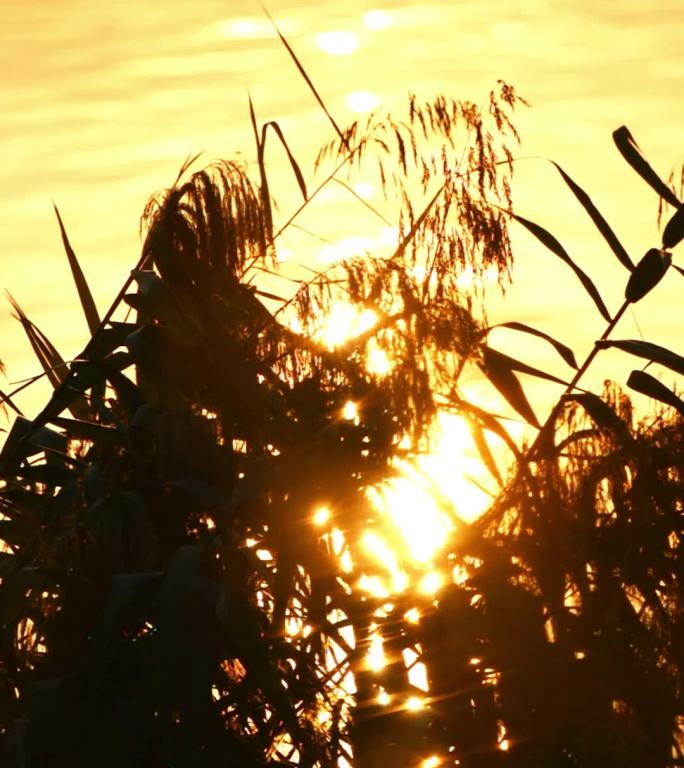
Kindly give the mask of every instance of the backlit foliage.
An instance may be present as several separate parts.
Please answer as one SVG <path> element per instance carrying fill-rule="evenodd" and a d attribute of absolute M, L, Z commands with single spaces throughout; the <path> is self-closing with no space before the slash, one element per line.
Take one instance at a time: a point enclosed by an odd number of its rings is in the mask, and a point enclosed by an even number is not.
<path fill-rule="evenodd" d="M 507 224 L 513 216 L 574 270 L 600 311 L 607 313 L 596 288 L 548 231 L 512 213 L 509 190 L 512 89 L 501 83 L 484 113 L 471 103 L 410 100 L 406 118 L 376 114 L 340 134 L 318 159 L 337 164 L 331 176 L 376 163 L 388 199 L 397 203 L 398 246 L 387 258 L 360 254 L 302 282 L 290 296 L 266 291 L 261 278 L 277 269 L 273 254 L 277 236 L 263 161 L 267 127 L 281 137 L 307 205 L 313 197 L 275 122 L 256 129 L 259 184 L 233 161 L 190 174 L 186 165 L 172 187 L 152 199 L 144 212 L 144 250 L 131 278 L 78 359 L 67 364 L 19 308 L 14 308 L 55 388 L 49 403 L 33 421 L 17 415 L 0 455 L 0 743 L 7 766 L 304 766 L 575 765 L 681 765 L 681 618 L 682 420 L 670 410 L 635 424 L 628 399 L 613 385 L 599 397 L 577 387 L 598 350 L 610 345 L 682 373 L 682 358 L 653 344 L 608 338 L 626 307 L 655 287 L 671 266 L 669 252 L 684 236 L 680 206 L 665 226 L 660 248 L 634 266 L 589 198 L 566 176 L 567 183 L 630 274 L 624 307 L 609 315 L 607 330 L 582 365 L 560 341 L 514 321 L 508 328 L 544 338 L 575 373 L 543 424 L 531 408 L 516 372 L 565 381 L 489 347 L 479 287 L 464 290 L 460 274 L 507 279 L 511 261 Z M 429 442 L 429 431 L 439 408 L 454 410 L 469 422 L 483 462 L 501 488 L 489 511 L 470 526 L 453 519 L 429 563 L 413 557 L 373 495 Z M 537 433 L 529 446 L 517 445 L 498 418 L 465 399 L 458 382 L 465 368 L 478 368 Z M 319 324 L 340 300 L 372 316 L 368 327 L 338 345 L 325 343 Z M 629 384 L 683 413 L 681 399 L 649 374 L 636 370 Z M 626 128 L 615 139 L 630 164 L 663 196 Z M 513 457 L 508 474 L 488 445 L 491 432 L 503 440 Z M 387 367 L 368 365 L 372 353 L 384 354 Z"/>

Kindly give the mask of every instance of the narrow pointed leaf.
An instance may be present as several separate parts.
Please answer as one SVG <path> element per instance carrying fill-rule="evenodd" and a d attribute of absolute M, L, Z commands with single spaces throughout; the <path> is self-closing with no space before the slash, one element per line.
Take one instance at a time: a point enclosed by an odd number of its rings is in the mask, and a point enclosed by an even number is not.
<path fill-rule="evenodd" d="M 250 117 L 255 139 L 257 150 L 257 156 L 260 178 L 260 194 L 266 222 L 266 230 L 271 241 L 273 238 L 273 220 L 268 178 L 265 167 L 264 144 L 264 131 L 260 135 L 253 103 L 250 95 L 248 100 L 249 104 Z"/>
<path fill-rule="evenodd" d="M 11 396 L 0 390 L 0 407 L 4 407 L 6 403 L 17 415 L 23 415 L 23 413 L 19 407 L 15 404 Z"/>
<path fill-rule="evenodd" d="M 634 355 L 648 360 L 652 362 L 656 362 L 678 373 L 684 375 L 684 357 L 681 356 L 661 346 L 648 342 L 637 340 L 601 340 L 596 343 L 600 349 L 611 348 L 616 348 Z"/>
<path fill-rule="evenodd" d="M 662 240 L 663 248 L 668 249 L 674 248 L 684 237 L 684 205 L 680 205 L 666 225 L 663 232 Z"/>
<path fill-rule="evenodd" d="M 572 401 L 579 403 L 598 427 L 602 428 L 609 429 L 631 439 L 627 423 L 617 414 L 609 404 L 600 397 L 589 392 L 565 395 L 563 399 L 565 402 Z"/>
<path fill-rule="evenodd" d="M 523 457 L 518 447 L 509 434 L 497 419 L 502 418 L 493 414 L 467 401 L 458 399 L 454 404 L 458 413 L 463 413 L 473 416 L 482 424 L 483 428 L 496 435 L 506 444 L 518 461 L 522 461 Z"/>
<path fill-rule="evenodd" d="M 620 262 L 629 270 L 633 270 L 634 264 L 610 226 L 595 206 L 593 202 L 586 192 L 556 163 L 551 161 L 557 169 L 580 203 L 584 208 Z"/>
<path fill-rule="evenodd" d="M 610 323 L 611 317 L 595 285 L 585 272 L 578 266 L 574 262 L 556 238 L 544 228 L 516 214 L 512 214 L 513 218 L 524 226 L 539 240 L 550 250 L 565 262 L 575 273 L 587 292 L 594 302 L 602 316 Z"/>
<path fill-rule="evenodd" d="M 27 336 L 33 350 L 41 366 L 54 388 L 58 387 L 68 373 L 67 365 L 56 349 L 48 339 L 27 316 L 13 297 L 8 292 L 7 296 L 16 314 L 16 318 L 21 324 Z"/>
<path fill-rule="evenodd" d="M 662 198 L 675 207 L 679 207 L 680 202 L 676 196 L 663 180 L 657 174 L 646 160 L 628 128 L 624 125 L 613 132 L 613 139 L 618 149 L 628 163 Z"/>
<path fill-rule="evenodd" d="M 10 455 L 21 446 L 22 452 L 21 459 L 30 457 L 44 450 L 52 450 L 62 452 L 66 451 L 66 440 L 65 436 L 47 427 L 36 427 L 35 423 L 19 415 L 15 420 L 4 444 L 1 454 L 3 458 Z"/>
<path fill-rule="evenodd" d="M 635 303 L 648 294 L 663 278 L 671 263 L 671 253 L 653 248 L 642 257 L 629 278 L 625 291 L 625 297 L 628 302 Z"/>
<path fill-rule="evenodd" d="M 673 407 L 682 415 L 684 415 L 684 401 L 657 379 L 644 371 L 637 370 L 633 370 L 628 378 L 627 385 L 631 388 L 653 399 Z"/>
<path fill-rule="evenodd" d="M 91 335 L 95 335 L 100 325 L 100 318 L 91 292 L 76 256 L 69 242 L 66 231 L 59 212 L 57 206 L 52 203 L 58 220 L 63 243 L 83 310 Z"/>
<path fill-rule="evenodd" d="M 481 458 L 490 473 L 496 480 L 499 486 L 503 486 L 503 481 L 497 465 L 486 439 L 483 428 L 479 421 L 471 415 L 465 415 L 470 429 L 470 431 Z"/>
<path fill-rule="evenodd" d="M 266 132 L 269 127 L 274 130 L 284 148 L 305 202 L 308 200 L 307 190 L 305 181 L 299 165 L 291 152 L 282 130 L 276 121 L 269 121 L 263 126 L 262 133 L 262 146 L 265 147 L 266 137 Z"/>
<path fill-rule="evenodd" d="M 316 100 L 345 146 L 349 148 L 346 138 L 332 115 L 327 108 L 323 100 L 315 86 L 287 40 L 281 32 L 275 21 L 262 2 L 260 2 L 262 9 L 272 24 L 282 43 L 292 59 L 299 72 L 309 87 Z"/>
<path fill-rule="evenodd" d="M 122 441 L 122 435 L 118 429 L 87 421 L 80 419 L 71 419 L 62 417 L 58 417 L 52 420 L 55 425 L 65 430 L 70 437 L 90 441 L 94 443 L 109 445 Z"/>
<path fill-rule="evenodd" d="M 566 386 L 569 385 L 567 381 L 527 364 L 500 351 L 489 348 L 489 352 L 495 354 L 498 359 L 512 370 Z"/>
<path fill-rule="evenodd" d="M 529 423 L 538 428 L 539 423 L 519 381 L 513 372 L 505 356 L 489 348 L 485 348 L 480 366 L 482 370 L 490 381 L 516 411 Z"/>
<path fill-rule="evenodd" d="M 673 264 L 672 267 L 679 273 L 683 276 L 684 276 L 684 269 L 678 266 Z"/>
<path fill-rule="evenodd" d="M 543 332 L 522 323 L 512 321 L 498 324 L 491 327 L 503 327 L 533 335 L 542 338 L 552 345 L 567 364 L 576 370 L 578 367 L 573 350 L 566 345 L 557 340 L 551 336 Z"/>

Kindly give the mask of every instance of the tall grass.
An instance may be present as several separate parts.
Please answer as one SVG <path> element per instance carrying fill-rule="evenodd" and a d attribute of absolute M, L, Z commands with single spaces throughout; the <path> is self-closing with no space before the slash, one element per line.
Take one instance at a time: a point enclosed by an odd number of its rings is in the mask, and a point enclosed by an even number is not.
<path fill-rule="evenodd" d="M 581 376 L 606 346 L 684 374 L 684 361 L 677 353 L 644 341 L 612 339 L 624 309 L 658 287 L 684 234 L 683 210 L 674 189 L 659 179 L 625 127 L 615 132 L 616 145 L 628 162 L 674 210 L 658 244 L 635 264 L 587 194 L 560 167 L 556 167 L 626 273 L 625 303 L 611 313 L 598 288 L 551 233 L 513 211 L 510 194 L 513 89 L 500 83 L 486 108 L 441 97 L 422 103 L 410 97 L 405 115 L 375 115 L 338 132 L 318 160 L 334 164 L 328 184 L 352 166 L 375 168 L 396 212 L 400 243 L 389 257 L 358 256 L 303 281 L 291 296 L 262 290 L 259 276 L 277 272 L 273 245 L 296 216 L 275 227 L 265 160 L 268 131 L 280 138 L 306 209 L 314 196 L 277 123 L 259 124 L 251 108 L 258 160 L 258 182 L 237 162 L 221 162 L 192 174 L 190 160 L 169 189 L 153 197 L 143 215 L 143 255 L 101 321 L 60 218 L 60 231 L 92 335 L 79 359 L 67 362 L 15 302 L 14 308 L 55 392 L 34 420 L 17 414 L 0 455 L 0 512 L 0 738 L 5 766 L 340 766 L 418 765 L 432 756 L 443 765 L 681 765 L 681 616 L 682 400 L 647 372 L 635 369 L 627 384 L 664 405 L 645 421 L 635 422 L 628 398 L 614 385 L 599 395 L 580 390 Z M 408 590 L 385 599 L 359 589 L 357 574 L 382 575 L 361 542 L 365 532 L 385 529 L 366 492 L 393 474 L 395 458 L 421 451 L 440 407 L 467 417 L 484 462 L 501 488 L 489 512 L 448 541 L 439 567 L 458 576 L 430 598 Z M 464 292 L 458 274 L 495 269 L 504 284 L 513 261 L 507 228 L 513 219 L 571 268 L 606 323 L 605 332 L 582 363 L 562 341 L 513 320 L 508 328 L 546 339 L 570 374 L 542 371 L 490 346 L 481 294 Z M 513 442 L 499 418 L 465 399 L 458 383 L 468 368 L 477 366 L 538 435 L 527 448 Z M 331 351 L 315 334 L 321 316 L 339 299 L 375 313 L 375 326 Z M 542 421 L 527 398 L 519 372 L 561 382 L 564 392 Z M 407 649 L 428 669 L 428 707 L 412 712 L 405 704 L 414 691 L 403 659 Z M 503 438 L 513 454 L 510 471 L 498 465 L 488 443 L 491 433 Z M 371 348 L 387 353 L 390 371 L 372 374 L 367 363 Z M 387 665 L 369 669 L 367 651 L 381 637 Z M 324 503 L 331 517 L 317 530 L 311 518 Z M 348 401 L 358 404 L 355 418 L 343 417 Z"/>

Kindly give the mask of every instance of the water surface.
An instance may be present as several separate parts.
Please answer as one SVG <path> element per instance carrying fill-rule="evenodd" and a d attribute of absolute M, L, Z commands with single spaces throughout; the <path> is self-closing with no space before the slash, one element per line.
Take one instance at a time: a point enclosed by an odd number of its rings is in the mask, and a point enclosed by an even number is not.
<path fill-rule="evenodd" d="M 185 156 L 203 149 L 205 159 L 241 156 L 255 160 L 246 99 L 250 90 L 261 119 L 278 119 L 305 171 L 310 173 L 314 149 L 332 134 L 256 2 L 156 0 L 139 3 L 94 3 L 83 0 L 5 0 L 0 35 L 1 90 L 0 241 L 1 281 L 68 358 L 84 345 L 85 329 L 60 243 L 50 201 L 56 201 L 103 312 L 139 254 L 138 218 L 148 195 L 172 182 Z M 626 122 L 655 167 L 665 175 L 682 159 L 684 59 L 681 50 L 684 6 L 675 0 L 606 2 L 533 0 L 518 3 L 463 0 L 451 3 L 372 4 L 356 0 L 293 4 L 273 0 L 269 4 L 340 124 L 352 119 L 365 98 L 348 99 L 351 92 L 367 91 L 366 103 L 399 104 L 409 89 L 425 96 L 437 92 L 481 101 L 498 77 L 513 83 L 534 107 L 519 119 L 524 156 L 554 157 L 591 192 L 635 258 L 656 242 L 655 197 L 625 165 L 611 146 L 610 132 Z M 570 273 L 523 233 L 516 233 L 518 267 L 515 286 L 493 310 L 494 315 L 534 322 L 585 350 L 603 325 Z M 582 214 L 554 170 L 539 159 L 521 162 L 516 189 L 519 211 L 550 228 L 600 285 L 612 310 L 618 305 L 626 276 Z M 672 274 L 669 285 L 625 318 L 622 336 L 639 336 L 666 343 L 681 339 L 681 280 Z M 0 354 L 14 379 L 36 372 L 20 328 L 6 308 L 0 311 Z M 316 213 L 322 234 L 338 237 L 349 219 L 341 199 L 330 193 Z M 594 381 L 613 371 L 620 376 L 618 357 L 607 356 Z M 287 182 L 283 181 L 283 215 L 294 200 Z M 546 360 L 541 349 L 520 346 L 520 353 Z"/>

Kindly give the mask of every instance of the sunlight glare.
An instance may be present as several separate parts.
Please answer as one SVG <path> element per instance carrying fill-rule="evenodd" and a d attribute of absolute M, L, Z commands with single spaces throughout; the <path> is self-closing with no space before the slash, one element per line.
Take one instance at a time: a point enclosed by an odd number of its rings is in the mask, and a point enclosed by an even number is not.
<path fill-rule="evenodd" d="M 381 580 L 378 576 L 368 576 L 367 574 L 363 574 L 359 580 L 358 585 L 359 589 L 375 597 L 382 598 L 386 598 L 390 596 L 390 592 L 386 585 Z"/>
<path fill-rule="evenodd" d="M 406 708 L 410 711 L 419 711 L 425 707 L 425 701 L 421 697 L 415 696 L 411 696 L 406 702 Z"/>
<path fill-rule="evenodd" d="M 346 303 L 339 302 L 334 304 L 329 314 L 324 318 L 322 326 L 316 335 L 330 350 L 365 332 L 374 326 L 377 321 L 376 313 L 368 309 L 360 311 L 351 305 Z"/>
<path fill-rule="evenodd" d="M 352 186 L 353 191 L 360 197 L 363 199 L 367 199 L 371 198 L 375 194 L 375 190 L 373 186 L 369 183 L 365 182 L 358 182 Z"/>
<path fill-rule="evenodd" d="M 316 511 L 313 516 L 313 521 L 315 525 L 319 526 L 323 526 L 329 521 L 331 517 L 331 513 L 330 509 L 326 506 L 320 506 Z"/>
<path fill-rule="evenodd" d="M 353 570 L 353 563 L 349 549 L 345 549 L 340 556 L 340 567 L 344 573 L 351 573 Z"/>
<path fill-rule="evenodd" d="M 406 620 L 410 623 L 417 624 L 420 619 L 420 611 L 416 608 L 412 608 L 404 614 Z"/>
<path fill-rule="evenodd" d="M 335 56 L 346 56 L 354 54 L 359 48 L 360 44 L 358 36 L 352 32 L 340 30 L 318 33 L 316 40 L 318 48 L 328 55 Z"/>
<path fill-rule="evenodd" d="M 342 410 L 342 418 L 348 421 L 352 421 L 358 418 L 358 409 L 356 403 L 350 400 L 344 406 Z"/>
<path fill-rule="evenodd" d="M 371 488 L 368 493 L 371 503 L 397 526 L 412 559 L 419 563 L 428 562 L 445 542 L 448 533 L 453 527 L 436 500 L 424 486 L 419 484 L 419 476 L 407 465 L 402 465 L 403 476 L 391 480 L 379 488 Z"/>
<path fill-rule="evenodd" d="M 405 648 L 402 653 L 405 666 L 408 671 L 408 680 L 410 684 L 417 688 L 426 692 L 429 690 L 429 686 L 426 666 L 423 662 L 419 661 L 419 655 L 411 648 Z"/>
<path fill-rule="evenodd" d="M 391 361 L 388 355 L 384 350 L 380 348 L 375 340 L 371 340 L 367 347 L 366 354 L 366 367 L 369 373 L 382 377 L 390 373 L 392 366 Z"/>
<path fill-rule="evenodd" d="M 431 595 L 437 592 L 444 584 L 444 580 L 441 574 L 436 571 L 431 571 L 422 578 L 419 584 L 420 591 L 427 595 Z"/>
<path fill-rule="evenodd" d="M 491 503 L 492 497 L 470 480 L 471 476 L 480 485 L 485 488 L 492 485 L 491 478 L 483 465 L 466 421 L 461 417 L 453 414 L 441 413 L 438 416 L 432 450 L 429 454 L 419 457 L 417 463 L 420 469 L 439 487 L 440 491 L 453 505 L 458 516 L 466 522 L 471 522 L 479 517 Z"/>
<path fill-rule="evenodd" d="M 420 763 L 420 768 L 437 768 L 441 763 L 440 757 L 434 755 L 427 758 Z"/>
<path fill-rule="evenodd" d="M 372 638 L 369 645 L 369 649 L 366 656 L 367 668 L 373 671 L 378 671 L 382 669 L 386 666 L 386 660 L 383 645 L 383 639 L 379 634 L 375 634 Z"/>
<path fill-rule="evenodd" d="M 367 91 L 355 91 L 348 94 L 346 98 L 346 104 L 351 111 L 358 113 L 369 112 L 376 108 L 380 103 L 379 97 L 374 93 Z"/>
<path fill-rule="evenodd" d="M 389 694 L 385 690 L 385 689 L 381 687 L 378 694 L 377 699 L 378 704 L 382 706 L 387 706 L 390 702 L 391 698 Z"/>
<path fill-rule="evenodd" d="M 399 566 L 395 553 L 387 543 L 375 533 L 368 531 L 363 535 L 362 541 L 364 548 L 384 566 L 392 577 L 392 589 L 395 593 L 403 591 L 408 586 L 408 577 Z"/>
<path fill-rule="evenodd" d="M 376 9 L 372 9 L 363 14 L 363 24 L 368 30 L 379 31 L 385 29 L 392 23 L 390 15 L 384 11 Z"/>

